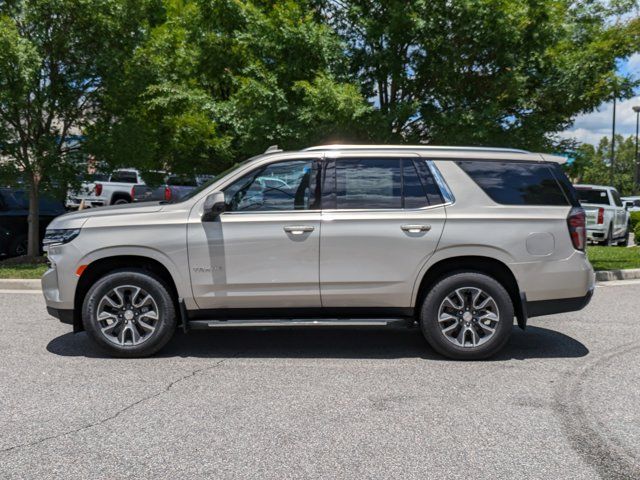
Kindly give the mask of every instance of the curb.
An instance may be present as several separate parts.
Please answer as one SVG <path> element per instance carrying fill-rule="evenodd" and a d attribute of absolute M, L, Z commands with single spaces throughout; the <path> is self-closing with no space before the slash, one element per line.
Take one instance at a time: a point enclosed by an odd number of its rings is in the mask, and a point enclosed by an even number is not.
<path fill-rule="evenodd" d="M 42 290 L 41 280 L 37 279 L 0 279 L 0 290 Z"/>
<path fill-rule="evenodd" d="M 596 280 L 600 282 L 612 281 L 617 280 L 623 280 L 640 279 L 640 269 L 626 269 L 622 270 L 616 270 L 596 271 Z"/>

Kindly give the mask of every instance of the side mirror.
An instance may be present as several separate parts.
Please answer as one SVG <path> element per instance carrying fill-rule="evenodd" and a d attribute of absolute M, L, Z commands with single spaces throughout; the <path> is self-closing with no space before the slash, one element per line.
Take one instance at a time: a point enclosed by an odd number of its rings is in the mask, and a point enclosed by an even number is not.
<path fill-rule="evenodd" d="M 225 201 L 224 192 L 218 191 L 209 195 L 205 200 L 204 207 L 204 211 L 202 217 L 202 222 L 209 221 L 213 221 L 222 213 L 226 210 L 226 205 Z"/>

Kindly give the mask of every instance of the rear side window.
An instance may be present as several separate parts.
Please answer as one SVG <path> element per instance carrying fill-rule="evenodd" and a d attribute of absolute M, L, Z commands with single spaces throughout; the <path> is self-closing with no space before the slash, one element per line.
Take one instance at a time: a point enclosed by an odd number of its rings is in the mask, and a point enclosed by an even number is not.
<path fill-rule="evenodd" d="M 614 202 L 616 206 L 621 207 L 623 206 L 621 199 L 618 192 L 616 190 L 612 190 L 611 192 Z"/>
<path fill-rule="evenodd" d="M 464 160 L 456 162 L 484 191 L 491 199 L 498 203 L 508 205 L 535 205 L 562 206 L 570 204 L 561 187 L 548 164 L 544 163 L 512 161 L 512 162 Z"/>
<path fill-rule="evenodd" d="M 564 193 L 570 203 L 572 207 L 579 207 L 580 205 L 578 194 L 576 189 L 571 182 L 562 168 L 559 163 L 554 163 L 549 165 L 550 166 Z"/>
<path fill-rule="evenodd" d="M 327 181 L 324 189 L 323 208 L 354 209 L 415 209 L 442 203 L 442 198 L 426 162 L 420 159 L 402 158 L 344 158 L 329 162 L 330 166 L 327 173 Z M 331 192 L 331 184 L 335 184 L 335 196 Z"/>
<path fill-rule="evenodd" d="M 581 203 L 595 204 L 600 205 L 610 205 L 609 197 L 606 190 L 593 188 L 581 188 L 583 187 L 577 189 L 579 199 Z"/>
<path fill-rule="evenodd" d="M 115 171 L 111 176 L 111 182 L 126 183 L 137 184 L 137 177 L 136 172 L 128 171 Z"/>
<path fill-rule="evenodd" d="M 336 201 L 338 209 L 402 209 L 402 172 L 400 159 L 368 159 L 358 158 L 356 159 L 341 159 L 336 161 Z"/>

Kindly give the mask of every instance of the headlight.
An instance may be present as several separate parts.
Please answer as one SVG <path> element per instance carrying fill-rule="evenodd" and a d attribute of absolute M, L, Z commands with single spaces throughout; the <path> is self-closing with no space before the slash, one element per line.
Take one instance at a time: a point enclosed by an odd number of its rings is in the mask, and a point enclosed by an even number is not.
<path fill-rule="evenodd" d="M 43 242 L 44 247 L 55 245 L 59 245 L 68 243 L 77 237 L 80 233 L 80 229 L 56 229 L 54 230 L 46 230 L 45 236 Z"/>

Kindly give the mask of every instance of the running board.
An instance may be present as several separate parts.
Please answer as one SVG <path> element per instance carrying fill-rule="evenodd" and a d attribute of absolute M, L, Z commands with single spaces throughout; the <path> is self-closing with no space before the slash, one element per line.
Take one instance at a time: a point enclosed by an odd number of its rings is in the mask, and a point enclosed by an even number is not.
<path fill-rule="evenodd" d="M 192 320 L 188 321 L 188 329 L 229 328 L 245 328 L 268 327 L 334 327 L 343 326 L 352 327 L 375 326 L 403 325 L 407 326 L 414 322 L 403 318 L 393 318 L 389 319 L 288 319 L 276 320 L 270 319 L 266 320 L 244 319 L 220 320 Z"/>

